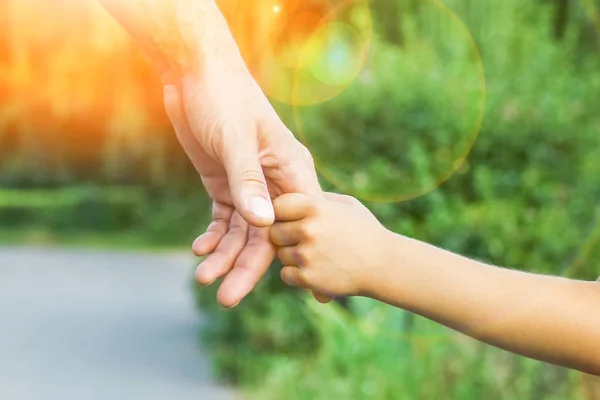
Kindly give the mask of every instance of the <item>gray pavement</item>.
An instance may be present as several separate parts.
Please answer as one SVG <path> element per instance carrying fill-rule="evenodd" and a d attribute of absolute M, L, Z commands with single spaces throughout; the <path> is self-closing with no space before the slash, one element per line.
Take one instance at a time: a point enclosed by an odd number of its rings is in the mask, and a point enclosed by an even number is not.
<path fill-rule="evenodd" d="M 212 384 L 207 357 L 198 345 L 198 329 L 201 322 L 195 309 L 191 289 L 193 258 L 179 254 L 130 254 L 33 249 L 0 249 L 0 400 L 189 400 L 234 400 L 233 392 Z"/>

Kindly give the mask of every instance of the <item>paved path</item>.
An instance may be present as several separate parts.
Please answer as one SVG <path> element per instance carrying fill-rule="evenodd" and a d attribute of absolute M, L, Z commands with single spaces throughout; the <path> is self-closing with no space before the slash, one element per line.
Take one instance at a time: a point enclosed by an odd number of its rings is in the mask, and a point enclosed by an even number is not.
<path fill-rule="evenodd" d="M 0 248 L 0 399 L 13 400 L 227 400 L 234 398 L 232 393 L 211 383 L 207 360 L 198 346 L 199 319 L 194 308 L 191 286 L 193 259 L 180 255 L 114 254 L 72 251 Z"/>

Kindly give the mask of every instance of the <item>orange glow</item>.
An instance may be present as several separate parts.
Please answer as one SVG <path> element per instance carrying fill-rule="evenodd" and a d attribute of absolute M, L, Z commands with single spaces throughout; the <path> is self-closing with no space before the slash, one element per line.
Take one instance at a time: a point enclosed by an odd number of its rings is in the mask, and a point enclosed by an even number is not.
<path fill-rule="evenodd" d="M 323 62 L 328 61 L 330 53 L 335 48 L 346 45 L 348 69 L 354 72 L 354 79 L 365 60 L 369 47 L 372 29 L 368 4 L 367 0 L 345 0 L 335 7 L 330 0 L 287 0 L 282 7 L 276 0 L 257 0 L 250 2 L 243 0 L 221 0 L 219 4 L 225 15 L 235 36 L 246 61 L 264 91 L 271 97 L 284 103 L 296 105 L 311 105 L 323 102 L 342 92 L 353 79 L 345 79 L 339 80 L 332 76 L 324 78 Z M 357 23 L 350 18 L 351 11 L 357 9 L 366 16 L 367 23 Z M 330 75 L 336 74 L 339 70 L 329 71 Z M 350 39 L 350 46 L 344 41 Z"/>
<path fill-rule="evenodd" d="M 71 156 L 85 161 L 108 148 L 136 152 L 137 138 L 164 132 L 170 134 L 162 103 L 162 95 L 158 77 L 141 51 L 113 18 L 94 0 L 0 0 L 0 144 L 5 131 L 14 135 L 32 131 L 34 140 L 42 150 L 63 154 L 66 148 L 71 148 Z M 342 92 L 363 64 L 370 37 L 370 20 L 362 28 L 347 17 L 348 5 L 357 4 L 367 10 L 367 0 L 347 0 L 334 8 L 330 0 L 218 0 L 247 63 L 263 89 L 271 97 L 289 104 L 317 104 Z M 322 64 L 329 50 L 332 37 L 348 37 L 353 41 L 349 69 L 342 70 L 341 78 L 330 75 L 341 71 Z"/>
<path fill-rule="evenodd" d="M 0 19 L 3 29 L 0 45 L 0 76 L 2 92 L 9 94 L 12 100 L 27 103 L 45 103 L 57 117 L 83 111 L 96 112 L 101 108 L 144 108 L 147 100 L 146 92 L 151 85 L 156 85 L 156 78 L 138 49 L 131 42 L 130 38 L 95 0 L 0 0 Z M 323 24 L 336 20 L 339 16 L 329 0 L 255 0 L 251 2 L 244 0 L 217 0 L 226 16 L 247 63 L 265 91 L 274 98 L 290 103 L 316 103 L 323 99 L 293 101 L 293 88 L 298 78 L 298 68 L 315 70 L 314 64 L 325 57 L 325 47 L 314 41 L 325 43 L 327 36 L 334 35 L 337 29 L 322 29 Z M 318 82 L 325 86 L 322 77 L 316 81 L 314 76 L 309 84 L 312 91 L 319 91 Z M 357 49 L 354 58 L 364 58 L 364 49 Z M 307 46 L 311 46 L 312 54 L 307 54 Z M 117 92 L 108 94 L 112 86 Z M 323 91 L 332 92 L 331 88 L 324 87 Z"/>
<path fill-rule="evenodd" d="M 95 155 L 110 142 L 118 145 L 134 142 L 135 137 L 148 134 L 159 126 L 165 126 L 165 119 L 162 109 L 161 87 L 155 74 L 144 57 L 131 42 L 128 36 L 95 0 L 0 0 L 0 23 L 3 27 L 0 45 L 0 136 L 31 131 L 35 142 L 48 152 L 84 160 Z"/>
<path fill-rule="evenodd" d="M 372 22 L 368 3 L 364 0 L 346 0 L 329 12 L 308 38 L 300 54 L 301 63 L 295 74 L 292 97 L 292 104 L 298 106 L 307 106 L 314 105 L 328 101 L 336 97 L 345 91 L 359 75 L 368 57 L 370 51 L 372 30 Z M 362 17 L 353 19 L 352 15 Z"/>

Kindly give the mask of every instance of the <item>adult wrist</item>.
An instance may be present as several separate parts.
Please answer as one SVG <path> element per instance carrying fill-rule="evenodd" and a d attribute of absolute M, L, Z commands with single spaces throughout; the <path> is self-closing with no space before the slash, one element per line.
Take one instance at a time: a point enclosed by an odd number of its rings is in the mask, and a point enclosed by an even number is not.
<path fill-rule="evenodd" d="M 227 61 L 227 62 L 241 58 L 238 48 L 228 24 L 223 14 L 218 7 L 214 0 L 202 0 L 195 2 L 184 1 L 185 6 L 181 6 L 178 10 L 178 24 L 184 44 L 190 49 L 193 56 L 193 61 L 204 67 L 208 62 L 219 61 Z"/>
<path fill-rule="evenodd" d="M 177 0 L 174 4 L 174 21 L 172 29 L 158 31 L 152 39 L 153 44 L 162 58 L 162 64 L 158 66 L 164 81 L 180 81 L 190 76 L 204 75 L 209 68 L 230 69 L 245 65 L 226 20 L 214 0 L 201 0 L 191 1 Z"/>

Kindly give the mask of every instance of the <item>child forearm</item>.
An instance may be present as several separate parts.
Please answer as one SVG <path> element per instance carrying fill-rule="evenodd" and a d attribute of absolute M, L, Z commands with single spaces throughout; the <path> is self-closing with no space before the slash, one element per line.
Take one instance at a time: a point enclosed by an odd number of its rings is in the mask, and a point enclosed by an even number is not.
<path fill-rule="evenodd" d="M 393 249 L 391 254 L 381 261 L 380 273 L 373 280 L 368 296 L 423 316 L 500 348 L 543 361 L 559 364 L 593 374 L 600 374 L 600 284 L 593 282 L 583 282 L 504 269 L 483 264 L 417 241 L 390 234 L 388 248 Z"/>
<path fill-rule="evenodd" d="M 583 282 L 498 268 L 474 261 L 417 241 L 393 234 L 384 228 L 368 209 L 354 199 L 336 195 L 327 201 L 300 195 L 287 195 L 277 199 L 274 204 L 278 221 L 271 230 L 271 240 L 279 248 L 278 255 L 283 264 L 282 277 L 286 283 L 340 296 L 366 296 L 413 312 L 495 346 L 529 357 L 583 371 L 600 376 L 600 283 Z"/>

